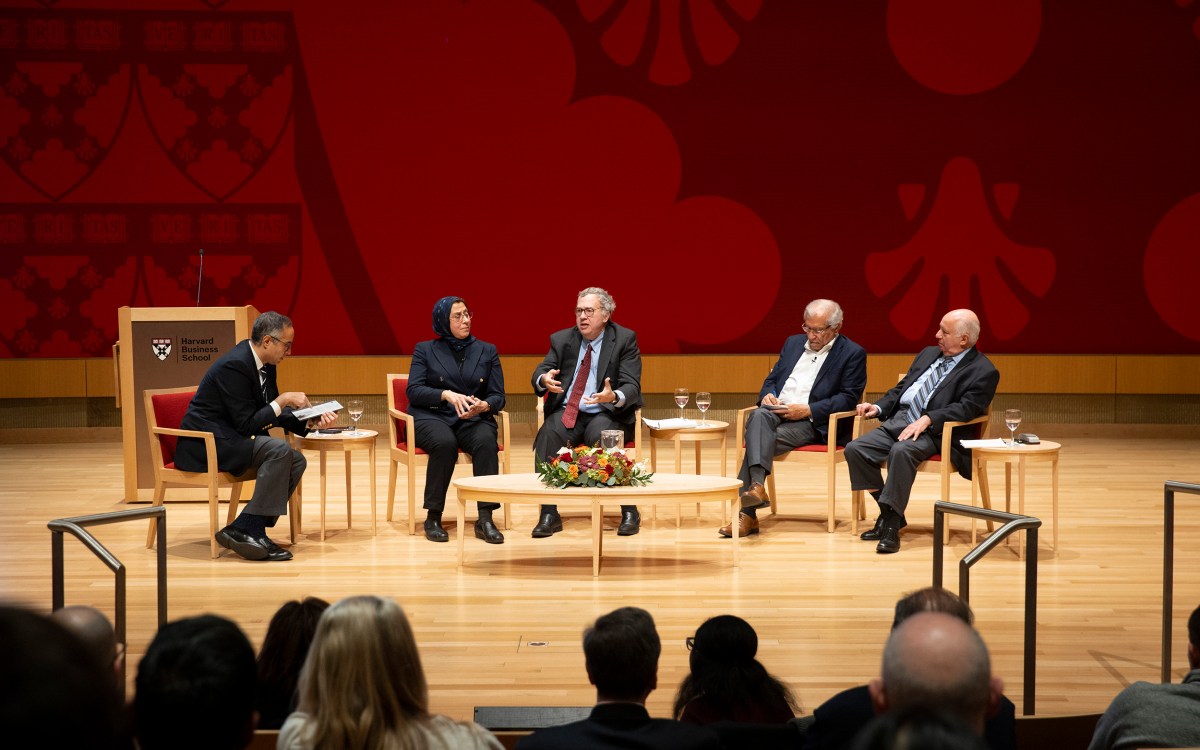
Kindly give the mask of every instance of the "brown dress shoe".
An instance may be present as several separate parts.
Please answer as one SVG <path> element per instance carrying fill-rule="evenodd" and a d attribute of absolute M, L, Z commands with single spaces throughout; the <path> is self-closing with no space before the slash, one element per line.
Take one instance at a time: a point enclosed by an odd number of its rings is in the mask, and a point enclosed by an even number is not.
<path fill-rule="evenodd" d="M 743 537 L 754 534 L 758 534 L 760 529 L 758 519 L 739 512 L 738 517 L 739 529 L 738 533 L 739 537 Z M 723 526 L 719 530 L 719 534 L 724 537 L 731 538 L 733 534 L 732 527 L 732 523 Z"/>
<path fill-rule="evenodd" d="M 755 482 L 740 495 L 741 504 L 743 509 L 756 509 L 770 506 L 770 501 L 765 487 L 761 483 Z"/>

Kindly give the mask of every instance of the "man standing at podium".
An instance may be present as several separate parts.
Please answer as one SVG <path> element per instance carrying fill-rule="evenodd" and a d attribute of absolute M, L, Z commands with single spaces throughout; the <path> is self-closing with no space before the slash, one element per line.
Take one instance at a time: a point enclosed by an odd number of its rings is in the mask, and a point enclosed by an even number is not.
<path fill-rule="evenodd" d="M 326 413 L 306 424 L 292 415 L 292 411 L 312 405 L 303 392 L 278 393 L 275 368 L 291 351 L 295 331 L 289 318 L 273 311 L 261 314 L 254 322 L 251 338 L 240 342 L 210 367 L 200 384 L 181 423 L 181 428 L 214 433 L 219 470 L 238 476 L 253 468 L 256 482 L 253 497 L 235 521 L 216 534 L 217 542 L 246 559 L 280 561 L 292 559 L 292 553 L 279 547 L 266 536 L 266 528 L 274 526 L 279 516 L 287 512 L 288 499 L 299 483 L 306 466 L 306 458 L 282 439 L 269 436 L 268 430 L 276 425 L 303 436 L 313 427 L 325 427 L 336 420 L 336 413 Z M 178 440 L 175 465 L 182 470 L 199 472 L 208 469 L 203 439 L 185 437 Z"/>

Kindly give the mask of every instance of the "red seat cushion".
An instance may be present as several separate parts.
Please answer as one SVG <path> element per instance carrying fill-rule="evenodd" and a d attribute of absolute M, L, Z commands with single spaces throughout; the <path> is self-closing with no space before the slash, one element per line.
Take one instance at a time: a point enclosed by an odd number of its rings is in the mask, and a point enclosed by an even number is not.
<path fill-rule="evenodd" d="M 929 457 L 926 461 L 936 462 L 940 462 L 943 460 L 941 454 L 935 454 Z"/>
<path fill-rule="evenodd" d="M 819 444 L 814 444 L 797 447 L 794 451 L 827 453 L 828 446 L 824 442 Z M 844 450 L 844 446 L 836 446 L 836 451 L 839 452 Z"/>
<path fill-rule="evenodd" d="M 170 394 L 158 394 L 151 397 L 151 401 L 155 426 L 165 428 L 178 429 L 196 391 L 192 390 L 183 392 Z M 163 457 L 164 465 L 169 468 L 173 468 L 177 442 L 177 437 L 172 435 L 158 435 Z"/>

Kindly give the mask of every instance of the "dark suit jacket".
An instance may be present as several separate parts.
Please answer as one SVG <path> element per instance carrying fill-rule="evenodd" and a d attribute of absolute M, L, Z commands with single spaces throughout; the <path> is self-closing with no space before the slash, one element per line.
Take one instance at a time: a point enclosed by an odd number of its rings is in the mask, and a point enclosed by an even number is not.
<path fill-rule="evenodd" d="M 863 348 L 845 336 L 839 335 L 835 340 L 813 384 L 809 398 L 813 425 L 823 441 L 828 440 L 828 420 L 830 413 L 853 410 L 862 397 L 866 384 L 866 353 Z M 777 362 L 765 381 L 758 397 L 759 404 L 767 394 L 778 396 L 803 353 L 808 337 L 801 334 L 790 336 L 786 341 Z M 837 443 L 843 445 L 850 440 L 853 426 L 852 420 L 846 419 L 839 424 Z"/>
<path fill-rule="evenodd" d="M 983 415 L 993 400 L 999 381 L 999 372 L 986 356 L 973 347 L 938 386 L 922 414 L 930 417 L 932 423 L 927 432 L 938 442 L 942 439 L 943 425 L 949 421 L 966 421 Z M 900 397 L 942 353 L 937 346 L 929 346 L 917 355 L 904 379 L 875 403 L 880 410 L 879 420 L 884 421 L 896 415 L 901 410 Z M 960 439 L 977 437 L 978 431 L 973 427 L 957 428 L 953 435 L 951 462 L 965 479 L 971 479 L 971 451 L 961 447 Z"/>
<path fill-rule="evenodd" d="M 588 719 L 560 726 L 538 730 L 517 743 L 518 750 L 605 750 L 610 749 L 653 750 L 687 750 L 692 749 L 718 750 L 721 746 L 718 736 L 711 730 L 666 719 L 652 719 L 643 705 L 632 703 L 608 703 L 595 706 Z"/>
<path fill-rule="evenodd" d="M 875 715 L 867 686 L 863 685 L 845 690 L 833 696 L 814 711 L 814 720 L 808 730 L 804 750 L 837 750 L 851 746 L 856 735 Z M 988 718 L 985 724 L 984 736 L 990 750 L 1017 750 L 1015 704 L 1003 695 L 997 714 Z"/>
<path fill-rule="evenodd" d="M 471 419 L 481 421 L 495 421 L 495 415 L 506 406 L 503 375 L 496 347 L 491 344 L 477 340 L 466 349 L 466 356 L 460 368 L 448 343 L 440 339 L 417 343 L 411 362 L 407 392 L 411 413 L 415 420 L 436 419 L 452 426 L 460 420 L 453 407 L 447 402 L 441 400 L 441 392 L 447 389 L 488 401 L 491 409 Z"/>
<path fill-rule="evenodd" d="M 212 432 L 216 439 L 216 447 L 219 470 L 237 475 L 246 471 L 251 465 L 254 437 L 267 435 L 270 428 L 281 426 L 294 433 L 305 435 L 308 431 L 304 423 L 292 416 L 292 410 L 286 407 L 278 418 L 267 402 L 279 396 L 274 365 L 266 365 L 266 380 L 267 398 L 264 397 L 249 340 L 243 340 L 211 366 L 203 378 L 181 424 L 181 428 Z M 196 438 L 179 438 L 176 456 L 176 467 L 186 471 L 206 471 L 207 463 L 203 440 Z"/>
<path fill-rule="evenodd" d="M 599 356 L 599 362 L 595 363 L 597 390 L 603 389 L 604 378 L 609 378 L 612 390 L 621 390 L 626 400 L 620 409 L 613 404 L 600 404 L 602 410 L 609 412 L 615 421 L 627 424 L 633 423 L 636 412 L 643 404 L 640 388 L 641 359 L 635 332 L 610 321 L 606 326 Z M 564 393 L 551 393 L 545 404 L 545 413 L 550 414 L 565 407 L 569 387 L 584 340 L 576 327 L 571 327 L 552 334 L 549 352 L 535 370 L 532 379 L 535 394 L 541 397 L 548 391 L 539 382 L 543 374 L 554 369 L 560 370 L 559 378 L 563 383 Z"/>

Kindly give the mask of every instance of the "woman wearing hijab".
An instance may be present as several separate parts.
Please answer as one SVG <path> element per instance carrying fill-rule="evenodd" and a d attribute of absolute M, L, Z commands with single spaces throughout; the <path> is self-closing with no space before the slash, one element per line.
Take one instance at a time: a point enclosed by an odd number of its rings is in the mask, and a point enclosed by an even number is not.
<path fill-rule="evenodd" d="M 471 336 L 472 314 L 462 298 L 448 295 L 437 302 L 432 313 L 433 329 L 438 338 L 418 344 L 414 350 L 407 389 L 414 426 L 416 445 L 428 454 L 423 506 L 427 511 L 424 529 L 426 538 L 435 542 L 447 542 L 449 538 L 441 523 L 447 491 L 460 449 L 471 456 L 475 476 L 499 474 L 496 414 L 505 406 L 504 380 L 496 347 Z M 474 527 L 476 537 L 492 544 L 501 544 L 505 540 L 491 518 L 497 503 L 478 503 L 478 519 Z"/>
<path fill-rule="evenodd" d="M 787 686 L 770 674 L 756 658 L 758 641 L 756 631 L 742 618 L 731 615 L 719 615 L 704 622 L 693 637 L 686 640 L 690 653 L 690 671 L 680 686 L 674 703 L 674 713 L 682 722 L 703 725 L 721 721 L 730 721 L 766 724 L 785 723 L 794 717 L 798 707 L 795 697 Z"/>

